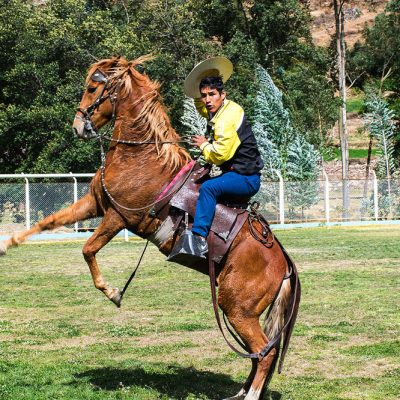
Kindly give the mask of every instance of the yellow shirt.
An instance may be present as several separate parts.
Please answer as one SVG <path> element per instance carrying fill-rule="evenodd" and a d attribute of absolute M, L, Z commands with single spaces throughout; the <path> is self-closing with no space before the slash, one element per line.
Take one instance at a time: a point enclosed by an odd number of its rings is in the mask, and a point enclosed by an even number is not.
<path fill-rule="evenodd" d="M 229 160 L 234 156 L 241 142 L 238 131 L 243 122 L 244 116 L 244 111 L 241 106 L 230 100 L 225 100 L 220 108 L 214 116 L 207 122 L 211 127 L 213 134 L 213 139 L 212 143 L 208 142 L 204 142 L 200 147 L 201 150 L 206 161 L 216 165 L 220 165 Z M 198 112 L 209 120 L 209 114 L 203 102 L 199 99 L 195 99 L 195 105 Z"/>

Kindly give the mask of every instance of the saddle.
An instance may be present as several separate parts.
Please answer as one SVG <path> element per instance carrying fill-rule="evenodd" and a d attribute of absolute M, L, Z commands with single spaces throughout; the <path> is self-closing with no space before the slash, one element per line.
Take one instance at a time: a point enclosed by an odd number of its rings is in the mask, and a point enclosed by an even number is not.
<path fill-rule="evenodd" d="M 201 166 L 198 162 L 192 161 L 181 171 L 160 195 L 156 205 L 151 211 L 151 215 L 163 221 L 157 230 L 150 239 L 154 243 L 162 250 L 166 244 L 173 240 L 173 245 L 184 230 L 192 227 L 200 186 L 205 180 L 210 179 L 210 165 Z M 229 248 L 248 217 L 247 207 L 249 199 L 231 199 L 229 204 L 222 200 L 217 204 L 211 230 L 214 234 L 209 236 L 214 238 L 209 255 L 214 262 L 218 264 L 222 261 Z M 203 267 L 207 268 L 207 261 Z"/>

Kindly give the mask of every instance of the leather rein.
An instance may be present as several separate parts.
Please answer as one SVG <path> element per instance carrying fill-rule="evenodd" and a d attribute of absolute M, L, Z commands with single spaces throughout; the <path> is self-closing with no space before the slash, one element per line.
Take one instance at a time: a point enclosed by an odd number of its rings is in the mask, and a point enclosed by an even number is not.
<path fill-rule="evenodd" d="M 93 74 L 90 79 L 95 82 L 103 84 L 102 90 L 92 104 L 84 109 L 78 107 L 77 111 L 83 114 L 83 118 L 79 116 L 74 116 L 84 122 L 85 130 L 87 132 L 86 139 L 95 139 L 99 140 L 101 155 L 101 181 L 103 189 L 112 203 L 121 208 L 127 211 L 143 211 L 150 208 L 156 204 L 163 200 L 163 198 L 157 200 L 143 207 L 133 208 L 127 207 L 118 203 L 108 190 L 105 184 L 105 171 L 106 153 L 104 147 L 104 140 L 118 144 L 136 145 L 167 144 L 190 143 L 190 140 L 158 141 L 154 140 L 138 141 L 125 140 L 113 138 L 110 134 L 114 129 L 116 117 L 116 106 L 118 97 L 118 93 L 121 83 L 121 78 L 116 79 L 109 76 L 100 70 L 98 68 Z M 94 112 L 106 100 L 110 100 L 113 110 L 108 129 L 104 133 L 100 134 L 93 124 L 92 117 Z M 138 103 L 147 95 L 145 95 L 135 101 Z M 190 175 L 191 171 L 189 171 L 188 176 Z"/>
<path fill-rule="evenodd" d="M 227 329 L 234 339 L 247 353 L 244 353 L 236 348 L 227 338 L 224 332 L 219 314 L 217 298 L 216 280 L 215 263 L 209 255 L 208 259 L 210 284 L 214 313 L 219 328 L 228 346 L 238 355 L 243 358 L 257 359 L 259 362 L 263 359 L 270 353 L 272 349 L 277 348 L 278 353 L 282 334 L 286 331 L 290 324 L 296 310 L 296 304 L 298 276 L 292 265 L 289 264 L 289 271 L 284 277 L 281 283 L 281 287 L 283 283 L 286 279 L 295 278 L 294 287 L 293 304 L 286 322 L 275 337 L 270 340 L 260 352 L 256 353 L 251 353 L 247 346 L 241 342 L 241 341 L 229 326 L 223 312 L 223 318 Z M 270 228 L 268 223 L 262 215 L 258 212 L 259 202 L 254 202 L 250 207 L 248 220 L 250 232 L 254 238 L 263 244 L 266 248 L 271 248 L 275 241 L 275 237 Z M 207 240 L 209 248 L 209 254 L 212 252 L 213 244 L 213 238 L 214 234 L 211 230 Z M 252 224 L 253 220 L 259 222 L 262 227 L 262 233 L 255 229 Z M 280 291 L 279 288 L 268 312 L 269 313 Z M 267 237 L 271 237 L 270 241 Z"/>
<path fill-rule="evenodd" d="M 118 97 L 118 93 L 121 83 L 121 78 L 116 79 L 109 76 L 103 72 L 97 69 L 90 78 L 92 81 L 104 84 L 103 88 L 91 105 L 84 109 L 78 107 L 77 111 L 83 114 L 84 118 L 78 116 L 74 117 L 82 120 L 85 124 L 85 130 L 91 134 L 86 136 L 86 139 L 104 139 L 111 142 L 133 145 L 161 144 L 167 144 L 190 143 L 190 140 L 158 141 L 154 140 L 138 141 L 125 140 L 121 139 L 116 139 L 111 136 L 110 133 L 114 128 L 116 116 L 116 105 Z M 110 120 L 112 122 L 106 132 L 101 135 L 95 127 L 91 118 L 95 110 L 107 99 L 109 99 L 113 108 L 112 116 Z M 135 104 L 140 102 L 146 95 L 146 94 L 136 100 Z"/>

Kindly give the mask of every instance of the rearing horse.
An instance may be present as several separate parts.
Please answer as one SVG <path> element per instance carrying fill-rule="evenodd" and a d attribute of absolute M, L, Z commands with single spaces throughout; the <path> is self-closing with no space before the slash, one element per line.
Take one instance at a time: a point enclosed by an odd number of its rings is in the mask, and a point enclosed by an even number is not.
<path fill-rule="evenodd" d="M 117 233 L 126 228 L 144 238 L 150 238 L 160 225 L 161 221 L 149 215 L 149 211 L 163 188 L 191 158 L 179 144 L 180 136 L 173 130 L 159 95 L 159 84 L 150 80 L 146 75 L 138 72 L 136 66 L 149 60 L 151 56 L 144 56 L 129 62 L 121 57 L 102 60 L 92 65 L 86 79 L 86 88 L 73 123 L 73 129 L 78 137 L 89 138 L 110 121 L 114 122 L 112 135 L 104 166 L 98 170 L 91 183 L 89 193 L 71 206 L 45 218 L 30 229 L 17 234 L 0 244 L 0 253 L 4 254 L 9 247 L 18 245 L 33 234 L 87 219 L 102 216 L 102 222 L 83 247 L 83 255 L 90 269 L 94 285 L 116 304 L 120 304 L 121 292 L 104 281 L 96 260 L 96 253 L 112 239 Z M 245 223 L 233 243 L 216 279 L 218 286 L 218 304 L 243 342 L 247 351 L 257 356 L 252 358 L 252 368 L 248 378 L 239 393 L 230 399 L 258 400 L 272 375 L 279 356 L 280 333 L 288 326 L 283 343 L 286 350 L 296 315 L 291 311 L 298 303 L 300 296 L 299 280 L 284 279 L 290 272 L 288 259 L 277 240 L 269 249 L 256 240 Z M 259 317 L 271 304 L 263 329 L 260 325 Z M 265 355 L 261 353 L 269 342 L 274 344 Z M 168 248 L 162 251 L 168 253 L 172 249 Z M 271 340 L 279 336 L 278 342 Z"/>

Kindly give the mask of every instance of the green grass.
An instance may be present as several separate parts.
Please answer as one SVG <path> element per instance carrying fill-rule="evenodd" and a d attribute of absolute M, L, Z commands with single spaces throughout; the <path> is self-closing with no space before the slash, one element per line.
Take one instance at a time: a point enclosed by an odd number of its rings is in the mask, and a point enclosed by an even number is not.
<path fill-rule="evenodd" d="M 368 156 L 368 149 L 349 149 L 349 158 L 355 159 L 356 158 L 367 158 Z M 378 150 L 376 149 L 372 149 L 371 154 L 374 156 L 378 154 Z"/>
<path fill-rule="evenodd" d="M 352 159 L 367 159 L 368 155 L 368 149 L 349 149 L 349 158 Z M 335 148 L 330 151 L 329 156 L 325 157 L 327 161 L 335 159 L 341 160 L 341 149 L 339 148 Z M 373 157 L 374 156 L 378 155 L 378 149 L 372 149 L 371 153 Z"/>
<path fill-rule="evenodd" d="M 2 291 L 0 307 L 0 400 L 81 399 L 222 399 L 238 391 L 249 371 L 249 362 L 239 358 L 230 351 L 217 329 L 212 310 L 208 277 L 185 268 L 168 263 L 154 247 L 150 247 L 136 278 L 126 293 L 121 310 L 117 309 L 93 286 L 89 272 L 81 254 L 82 243 L 23 244 L 0 259 L 0 286 Z M 298 319 L 282 375 L 274 375 L 266 398 L 276 400 L 349 400 L 395 400 L 400 392 L 399 294 L 400 227 L 374 227 L 356 228 L 324 228 L 283 230 L 276 233 L 298 265 L 302 283 L 302 299 Z M 113 241 L 99 253 L 98 259 L 105 278 L 114 285 L 121 287 L 129 276 L 144 243 Z"/>
<path fill-rule="evenodd" d="M 358 97 L 354 97 L 347 99 L 346 104 L 346 111 L 350 113 L 356 113 L 360 114 L 364 112 L 365 108 L 365 96 L 356 96 Z"/>

